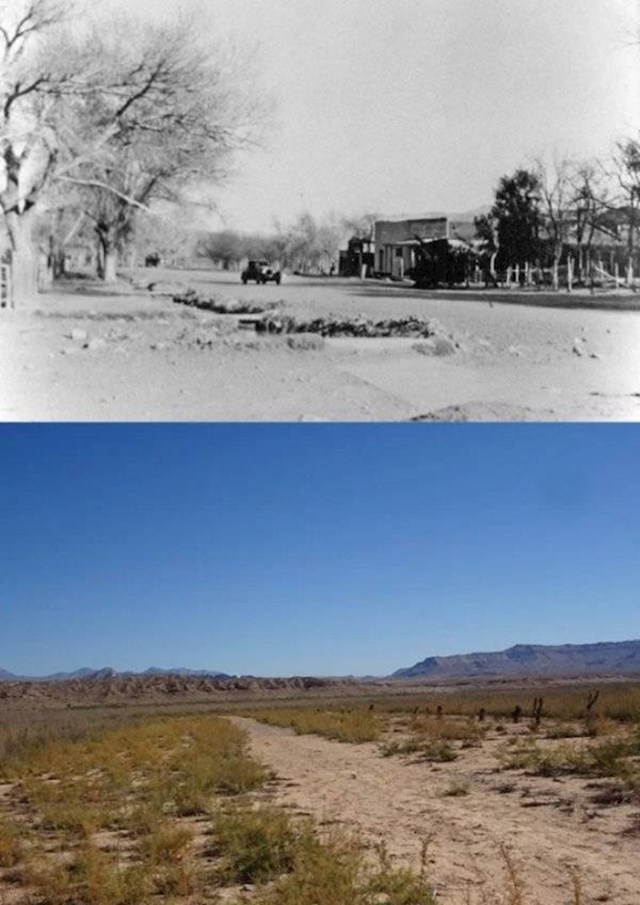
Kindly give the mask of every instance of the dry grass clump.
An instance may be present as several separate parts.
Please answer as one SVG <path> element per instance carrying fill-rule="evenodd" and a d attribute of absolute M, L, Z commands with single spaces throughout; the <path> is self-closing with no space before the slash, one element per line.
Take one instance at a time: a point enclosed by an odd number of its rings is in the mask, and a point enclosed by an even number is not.
<path fill-rule="evenodd" d="M 585 744 L 578 745 L 566 743 L 544 748 L 534 743 L 519 744 L 501 749 L 499 756 L 503 766 L 508 769 L 524 769 L 543 776 L 554 776 L 562 774 L 572 774 L 593 777 L 612 777 L 620 780 L 629 788 L 640 788 L 640 764 L 637 759 L 640 754 L 640 731 L 627 735 L 610 737 L 596 743 L 589 742 Z"/>
<path fill-rule="evenodd" d="M 451 743 L 443 739 L 432 739 L 421 737 L 413 737 L 403 741 L 394 740 L 381 746 L 380 750 L 383 757 L 389 757 L 394 755 L 415 754 L 419 755 L 420 759 L 431 762 L 438 762 L 442 763 L 451 762 L 457 759 L 458 755 Z"/>
<path fill-rule="evenodd" d="M 485 730 L 481 724 L 468 719 L 464 720 L 448 718 L 441 719 L 428 716 L 414 715 L 409 724 L 410 731 L 416 735 L 436 739 L 451 741 L 457 740 L 475 743 L 480 745 L 485 734 Z"/>
<path fill-rule="evenodd" d="M 469 720 L 444 719 L 425 715 L 414 714 L 409 721 L 407 727 L 411 734 L 408 739 L 389 741 L 381 747 L 382 756 L 391 756 L 395 754 L 419 754 L 423 760 L 438 762 L 449 762 L 455 760 L 458 755 L 457 747 L 452 743 L 457 741 L 461 742 L 460 748 L 477 747 L 481 746 L 485 731 L 482 726 Z"/>
<path fill-rule="evenodd" d="M 272 884 L 259 891 L 253 901 L 259 905 L 370 905 L 435 905 L 435 898 L 422 871 L 416 872 L 408 868 L 392 868 L 383 850 L 377 853 L 377 858 L 373 863 L 360 840 L 340 833 L 322 841 L 314 833 L 305 833 L 299 837 L 291 869 Z"/>
<path fill-rule="evenodd" d="M 10 868 L 14 866 L 21 860 L 23 847 L 23 830 L 16 822 L 0 816 L 0 868 Z"/>
<path fill-rule="evenodd" d="M 42 866 L 28 866 L 24 872 L 25 882 L 35 891 L 39 905 L 143 905 L 148 902 L 153 890 L 152 880 L 141 865 L 119 865 L 114 858 L 92 845 L 88 844 L 73 853 L 71 858 Z"/>
<path fill-rule="evenodd" d="M 229 883 L 264 883 L 292 870 L 298 849 L 306 844 L 306 836 L 314 831 L 309 821 L 295 828 L 287 813 L 273 808 L 250 809 L 244 805 L 216 813 L 212 822 L 213 852 L 221 856 L 215 873 L 218 878 Z"/>
<path fill-rule="evenodd" d="M 278 708 L 280 709 L 258 710 L 245 714 L 261 722 L 273 725 L 291 728 L 298 734 L 315 734 L 343 742 L 359 743 L 373 741 L 379 737 L 382 728 L 379 718 L 370 710 L 358 709 L 324 710 L 301 708 Z"/>

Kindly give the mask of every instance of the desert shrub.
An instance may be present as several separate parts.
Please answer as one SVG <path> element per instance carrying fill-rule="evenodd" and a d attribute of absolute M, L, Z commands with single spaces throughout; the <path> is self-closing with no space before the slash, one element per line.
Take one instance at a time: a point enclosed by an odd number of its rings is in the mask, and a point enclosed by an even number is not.
<path fill-rule="evenodd" d="M 322 842 L 312 834 L 306 834 L 297 848 L 292 870 L 269 887 L 259 892 L 255 899 L 256 905 L 362 905 L 435 905 L 435 900 L 423 877 L 407 868 L 392 869 L 385 858 L 373 865 L 365 860 L 363 845 L 356 839 L 343 836 L 336 836 Z"/>
<path fill-rule="evenodd" d="M 9 868 L 14 866 L 21 860 L 22 854 L 22 831 L 15 822 L 9 820 L 8 818 L 0 817 L 0 868 Z"/>
<path fill-rule="evenodd" d="M 55 863 L 44 868 L 30 869 L 24 874 L 28 884 L 37 891 L 39 905 L 142 905 L 147 902 L 152 888 L 150 880 L 140 865 L 121 866 L 104 853 L 89 845 L 74 854 L 68 861 Z"/>
<path fill-rule="evenodd" d="M 463 779 L 452 780 L 447 787 L 442 793 L 442 797 L 459 797 L 468 795 L 470 792 L 470 784 L 468 780 L 463 778 Z"/>
<path fill-rule="evenodd" d="M 441 739 L 433 739 L 425 742 L 421 750 L 421 754 L 425 760 L 435 762 L 450 762 L 457 759 L 457 754 L 455 750 L 448 741 Z"/>
<path fill-rule="evenodd" d="M 217 872 L 220 878 L 232 883 L 261 883 L 275 878 L 292 869 L 295 861 L 297 849 L 304 844 L 304 838 L 310 831 L 309 825 L 295 828 L 286 813 L 272 809 L 252 810 L 245 807 L 217 812 L 212 822 L 213 850 L 222 856 Z"/>
<path fill-rule="evenodd" d="M 425 760 L 433 762 L 450 762 L 457 759 L 457 753 L 451 744 L 443 739 L 431 739 L 417 736 L 403 741 L 394 741 L 387 743 L 381 747 L 381 754 L 386 757 L 398 754 L 418 754 Z"/>
<path fill-rule="evenodd" d="M 563 744 L 543 749 L 536 745 L 519 745 L 510 750 L 504 749 L 499 755 L 505 768 L 528 769 L 538 775 L 555 776 L 563 773 L 597 777 L 609 777 L 621 779 L 626 785 L 633 787 L 640 786 L 640 772 L 636 758 L 640 751 L 640 732 L 631 735 L 609 738 L 594 744 L 573 745 Z"/>
<path fill-rule="evenodd" d="M 403 741 L 394 740 L 383 744 L 380 749 L 382 756 L 387 757 L 399 754 L 412 754 L 421 751 L 424 745 L 424 741 L 418 737 L 414 737 Z"/>
<path fill-rule="evenodd" d="M 260 786 L 267 777 L 267 772 L 264 767 L 247 757 L 231 759 L 226 759 L 220 763 L 217 787 L 218 793 L 235 795 L 252 790 Z"/>
<path fill-rule="evenodd" d="M 286 344 L 290 349 L 298 351 L 321 351 L 325 346 L 325 341 L 323 337 L 311 333 L 292 334 L 286 337 Z"/>
<path fill-rule="evenodd" d="M 184 858 L 193 838 L 193 832 L 189 827 L 175 826 L 165 823 L 157 826 L 153 831 L 141 839 L 138 846 L 141 857 L 144 863 L 155 865 L 163 865 L 180 863 Z"/>
<path fill-rule="evenodd" d="M 470 741 L 480 743 L 485 733 L 482 726 L 468 720 L 442 719 L 420 716 L 415 716 L 412 720 L 410 725 L 411 731 L 417 735 L 422 735 L 434 739 Z"/>

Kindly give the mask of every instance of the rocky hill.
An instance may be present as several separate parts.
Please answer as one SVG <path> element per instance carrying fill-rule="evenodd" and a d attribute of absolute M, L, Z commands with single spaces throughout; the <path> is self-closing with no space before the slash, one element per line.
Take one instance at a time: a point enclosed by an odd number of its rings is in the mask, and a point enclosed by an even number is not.
<path fill-rule="evenodd" d="M 411 679 L 502 678 L 532 676 L 543 677 L 640 674 L 640 640 L 617 642 L 604 642 L 578 645 L 566 644 L 557 646 L 518 644 L 504 651 L 466 654 L 427 658 L 408 668 L 402 668 L 393 673 L 392 678 Z"/>
<path fill-rule="evenodd" d="M 207 677 L 221 679 L 233 678 L 225 673 L 213 670 L 195 670 L 181 667 L 167 668 L 150 667 L 141 673 L 130 671 L 117 671 L 110 667 L 94 668 L 84 667 L 72 672 L 59 672 L 43 676 L 28 676 L 15 674 L 0 668 L 0 682 L 6 681 L 17 682 L 65 682 L 70 680 L 81 679 L 130 678 L 138 675 L 143 676 L 178 676 Z"/>
<path fill-rule="evenodd" d="M 0 704 L 19 707 L 120 705 L 166 703 L 214 704 L 268 698 L 276 699 L 311 696 L 357 695 L 366 693 L 368 687 L 351 680 L 320 679 L 315 677 L 261 678 L 250 676 L 223 678 L 218 677 L 171 674 L 137 674 L 128 676 L 118 675 L 108 670 L 100 670 L 97 675 L 49 681 L 5 681 L 0 684 Z"/>

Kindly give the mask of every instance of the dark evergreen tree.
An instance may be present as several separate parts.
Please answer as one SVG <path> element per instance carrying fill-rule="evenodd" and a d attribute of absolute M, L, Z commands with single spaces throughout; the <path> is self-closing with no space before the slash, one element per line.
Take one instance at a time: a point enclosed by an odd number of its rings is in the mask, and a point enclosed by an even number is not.
<path fill-rule="evenodd" d="M 512 176 L 503 176 L 496 191 L 494 204 L 489 215 L 496 224 L 498 255 L 497 265 L 499 269 L 517 265 L 524 266 L 527 261 L 532 263 L 538 258 L 540 251 L 540 241 L 539 237 L 541 224 L 540 203 L 540 183 L 536 174 L 519 168 Z"/>

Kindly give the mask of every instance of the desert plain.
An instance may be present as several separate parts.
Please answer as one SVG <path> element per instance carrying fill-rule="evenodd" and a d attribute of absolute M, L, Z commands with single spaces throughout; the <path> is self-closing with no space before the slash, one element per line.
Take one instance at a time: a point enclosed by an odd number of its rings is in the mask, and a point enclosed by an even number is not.
<path fill-rule="evenodd" d="M 640 687 L 636 678 L 432 684 L 405 681 L 205 679 L 162 677 L 105 678 L 52 683 L 3 682 L 0 716 L 0 901 L 5 905 L 72 903 L 130 905 L 149 902 L 225 902 L 264 905 L 388 905 L 585 905 L 598 902 L 637 905 L 640 897 Z"/>
<path fill-rule="evenodd" d="M 280 421 L 636 421 L 640 416 L 640 298 L 625 290 L 603 294 L 459 290 L 417 290 L 405 283 L 287 276 L 281 285 L 242 285 L 238 273 L 140 268 L 111 288 L 88 280 L 71 280 L 39 295 L 35 301 L 0 311 L 0 419 L 7 421 Z M 320 318 L 362 323 L 414 317 L 427 326 L 429 336 L 380 336 L 256 335 L 251 318 L 237 312 L 262 308 L 268 314 L 308 321 Z M 174 303 L 173 298 L 189 289 L 229 311 L 222 313 Z"/>

